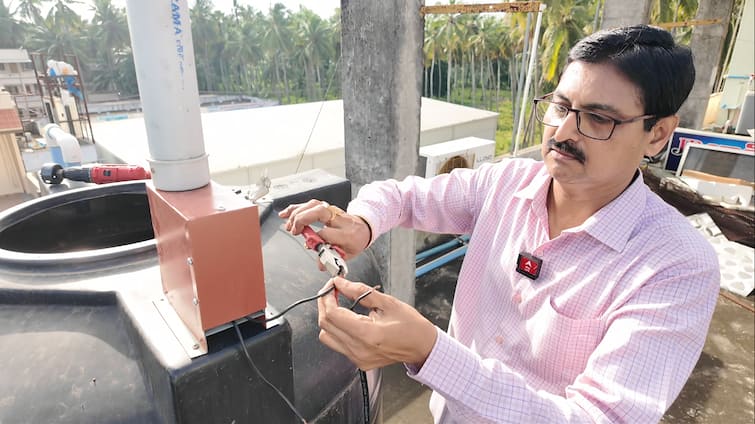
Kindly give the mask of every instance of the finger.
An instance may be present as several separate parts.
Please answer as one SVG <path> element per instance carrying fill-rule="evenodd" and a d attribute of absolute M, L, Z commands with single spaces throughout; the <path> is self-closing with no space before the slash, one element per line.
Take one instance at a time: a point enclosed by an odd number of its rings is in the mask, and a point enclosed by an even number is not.
<path fill-rule="evenodd" d="M 332 212 L 328 209 L 329 203 L 313 200 L 301 207 L 296 209 L 289 218 L 287 225 L 292 233 L 295 235 L 300 234 L 304 226 L 317 222 L 325 223 L 330 219 Z"/>
<path fill-rule="evenodd" d="M 348 357 L 350 353 L 346 345 L 339 339 L 331 333 L 325 330 L 321 330 L 319 334 L 319 339 L 321 343 L 322 343 L 331 349 Z"/>
<path fill-rule="evenodd" d="M 335 277 L 333 281 L 336 287 L 343 295 L 352 300 L 354 300 L 368 291 L 373 290 L 371 294 L 363 298 L 360 302 L 360 304 L 367 308 L 384 310 L 396 300 L 392 297 L 376 290 L 372 287 L 368 286 L 363 283 L 354 283 L 340 277 Z"/>
<path fill-rule="evenodd" d="M 326 292 L 332 288 L 335 289 L 332 279 L 332 278 L 326 282 L 322 288 L 318 291 L 318 295 Z"/>
<path fill-rule="evenodd" d="M 287 219 L 286 223 L 286 230 L 291 231 L 293 227 L 294 222 L 297 218 L 300 215 L 315 207 L 319 206 L 322 202 L 316 199 L 312 199 L 304 203 L 291 205 L 286 209 L 288 219 Z"/>
<path fill-rule="evenodd" d="M 318 311 L 318 322 L 322 328 L 322 322 L 327 320 L 327 316 L 328 312 L 332 311 L 338 308 L 337 289 L 330 294 L 322 296 L 317 299 Z M 334 286 L 332 278 L 325 285 L 318 294 L 323 292 L 327 290 L 332 286 Z"/>
<path fill-rule="evenodd" d="M 349 259 L 361 253 L 369 243 L 370 235 L 370 230 L 362 219 L 358 217 L 344 213 L 336 216 L 332 219 L 330 225 L 324 227 L 319 233 L 323 239 L 334 245 L 337 245 L 344 249 L 346 255 L 345 259 Z"/>
<path fill-rule="evenodd" d="M 336 294 L 321 296 L 318 300 L 318 324 L 321 329 L 331 334 L 334 339 L 339 343 L 343 345 L 349 345 L 361 342 L 361 334 L 357 331 L 352 331 L 344 330 L 344 328 L 354 329 L 357 325 L 350 321 L 359 321 L 366 317 L 358 315 L 344 308 L 339 307 Z"/>
<path fill-rule="evenodd" d="M 284 218 L 288 218 L 291 214 L 297 207 L 301 206 L 301 204 L 290 204 L 285 208 L 278 213 L 279 217 Z"/>

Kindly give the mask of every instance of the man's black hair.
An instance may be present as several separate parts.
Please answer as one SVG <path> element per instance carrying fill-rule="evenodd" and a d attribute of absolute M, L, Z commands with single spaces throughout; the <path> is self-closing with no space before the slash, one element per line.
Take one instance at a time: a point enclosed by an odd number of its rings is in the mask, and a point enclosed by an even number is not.
<path fill-rule="evenodd" d="M 599 31 L 581 40 L 570 50 L 566 65 L 574 61 L 611 64 L 640 89 L 645 113 L 661 118 L 675 114 L 689 95 L 695 79 L 695 71 L 692 54 L 689 48 L 676 44 L 671 33 L 659 28 L 645 25 L 631 26 Z M 645 120 L 646 131 L 653 127 L 657 119 Z"/>

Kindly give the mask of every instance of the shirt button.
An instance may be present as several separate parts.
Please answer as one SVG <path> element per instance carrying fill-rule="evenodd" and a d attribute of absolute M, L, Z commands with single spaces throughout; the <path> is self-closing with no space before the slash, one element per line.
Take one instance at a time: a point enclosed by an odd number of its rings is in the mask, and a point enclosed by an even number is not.
<path fill-rule="evenodd" d="M 521 292 L 517 291 L 514 295 L 512 299 L 514 303 L 519 304 L 521 303 L 522 299 Z"/>
<path fill-rule="evenodd" d="M 495 341 L 498 345 L 502 345 L 504 341 L 503 337 L 499 335 L 495 337 Z"/>

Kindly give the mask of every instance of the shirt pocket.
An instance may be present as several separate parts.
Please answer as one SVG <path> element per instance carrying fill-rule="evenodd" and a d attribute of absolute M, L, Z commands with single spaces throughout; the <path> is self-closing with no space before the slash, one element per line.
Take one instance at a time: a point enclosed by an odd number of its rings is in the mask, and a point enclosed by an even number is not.
<path fill-rule="evenodd" d="M 530 339 L 531 357 L 531 370 L 546 381 L 561 388 L 573 382 L 579 374 L 585 370 L 588 359 L 603 338 L 605 324 L 599 319 L 577 319 L 569 317 L 559 312 L 553 304 L 552 300 L 549 296 L 544 301 L 542 305 L 526 323 L 526 328 Z"/>

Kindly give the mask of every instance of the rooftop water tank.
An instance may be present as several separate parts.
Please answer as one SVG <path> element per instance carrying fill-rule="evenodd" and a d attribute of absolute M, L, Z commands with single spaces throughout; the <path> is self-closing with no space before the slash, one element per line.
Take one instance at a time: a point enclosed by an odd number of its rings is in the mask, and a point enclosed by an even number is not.
<path fill-rule="evenodd" d="M 252 422 L 277 423 L 298 422 L 277 392 L 262 380 L 246 359 L 233 327 L 218 329 L 208 336 L 208 354 L 191 359 L 158 310 L 163 295 L 144 182 L 129 182 L 71 190 L 31 201 L 0 213 L 0 363 L 3 369 L 0 385 L 0 423 L 243 423 Z M 319 343 L 316 303 L 303 304 L 277 320 L 263 325 L 250 320 L 239 326 L 251 360 L 262 375 L 287 398 L 309 422 L 346 423 L 363 422 L 363 396 L 358 371 L 350 361 Z M 328 276 L 318 271 L 311 253 L 302 247 L 303 241 L 285 232 L 275 211 L 292 202 L 315 197 L 343 207 L 350 198 L 350 182 L 315 170 L 305 175 L 274 180 L 270 203 L 260 209 L 263 252 L 268 309 L 274 312 L 301 298 L 313 295 L 323 286 Z M 349 262 L 350 278 L 365 281 L 379 281 L 373 257 L 369 253 Z M 371 422 L 380 420 L 380 373 L 368 373 Z"/>

